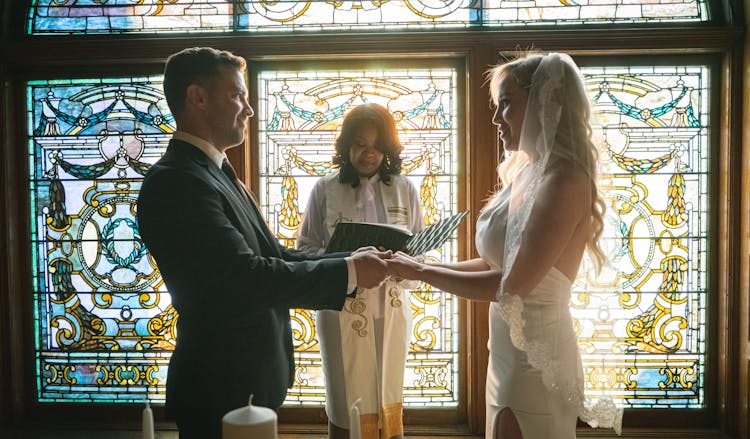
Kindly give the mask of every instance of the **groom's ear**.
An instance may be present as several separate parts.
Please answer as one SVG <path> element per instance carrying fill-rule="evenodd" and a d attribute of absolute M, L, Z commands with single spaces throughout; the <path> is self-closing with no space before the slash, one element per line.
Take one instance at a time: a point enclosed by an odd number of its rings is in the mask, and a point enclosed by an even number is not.
<path fill-rule="evenodd" d="M 206 89 L 202 86 L 198 84 L 190 84 L 186 90 L 186 106 L 203 110 L 206 110 L 208 94 Z"/>

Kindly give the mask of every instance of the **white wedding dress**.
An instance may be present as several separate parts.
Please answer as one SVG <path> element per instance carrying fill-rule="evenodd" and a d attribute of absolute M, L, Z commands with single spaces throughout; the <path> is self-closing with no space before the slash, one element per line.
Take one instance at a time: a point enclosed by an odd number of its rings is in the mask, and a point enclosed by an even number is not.
<path fill-rule="evenodd" d="M 577 66 L 568 55 L 553 53 L 539 57 L 531 57 L 539 62 L 532 75 L 518 147 L 503 163 L 499 175 L 507 188 L 495 196 L 483 210 L 477 222 L 476 247 L 481 257 L 492 267 L 504 273 L 496 300 L 490 307 L 489 362 L 486 388 L 487 410 L 487 437 L 494 439 L 496 416 L 505 408 L 510 409 L 517 420 L 524 439 L 574 438 L 578 417 L 593 427 L 612 428 L 620 435 L 622 412 L 608 396 L 594 401 L 585 396 L 582 364 L 569 306 L 572 282 L 555 267 L 551 267 L 536 287 L 525 297 L 511 294 L 503 287 L 509 270 L 514 269 L 519 250 L 524 246 L 524 236 L 540 187 L 553 163 L 558 163 L 595 173 L 596 161 L 590 131 L 590 107 L 584 81 Z M 501 69 L 492 77 L 490 88 L 499 92 L 499 82 L 505 70 Z M 494 103 L 498 106 L 498 96 L 493 96 Z"/>
<path fill-rule="evenodd" d="M 494 438 L 495 417 L 504 408 L 510 408 L 518 421 L 524 439 L 574 438 L 579 405 L 569 391 L 563 391 L 555 384 L 545 384 L 545 379 L 554 383 L 567 383 L 582 394 L 583 388 L 582 366 L 569 308 L 571 281 L 553 266 L 535 290 L 522 300 L 523 315 L 509 315 L 510 326 L 503 317 L 502 302 L 492 302 L 490 306 L 489 325 L 490 332 L 488 345 L 490 354 L 486 384 L 487 438 Z M 509 190 L 498 193 L 485 208 L 478 219 L 476 229 L 476 247 L 482 259 L 495 269 L 503 269 Z M 511 329 L 513 325 L 523 330 L 526 340 L 548 340 L 554 348 L 554 359 L 539 367 L 533 367 L 529 362 L 528 353 L 515 347 L 511 337 Z"/>

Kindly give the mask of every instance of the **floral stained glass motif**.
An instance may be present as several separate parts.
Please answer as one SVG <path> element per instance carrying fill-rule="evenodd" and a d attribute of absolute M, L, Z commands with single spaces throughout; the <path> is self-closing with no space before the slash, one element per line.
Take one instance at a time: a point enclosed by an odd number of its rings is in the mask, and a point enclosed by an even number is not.
<path fill-rule="evenodd" d="M 167 364 L 174 345 L 176 315 L 157 270 L 139 238 L 133 211 L 143 173 L 163 153 L 175 125 L 165 105 L 159 78 L 110 78 L 106 79 L 30 81 L 27 88 L 32 265 L 36 366 L 40 402 L 106 402 L 163 401 Z M 572 301 L 589 394 L 612 394 L 627 407 L 703 408 L 707 345 L 708 209 L 709 152 L 708 137 L 708 67 L 587 67 L 583 69 L 602 130 L 610 208 L 607 218 L 608 252 L 615 263 L 608 282 L 600 285 L 578 279 Z M 456 74 L 450 69 L 416 69 L 412 70 L 319 72 L 264 72 L 259 75 L 259 108 L 262 208 L 281 243 L 291 246 L 313 181 L 328 171 L 333 140 L 343 114 L 353 105 L 367 101 L 385 104 L 398 120 L 406 150 L 405 169 L 421 192 L 427 223 L 456 210 Z M 422 286 L 410 296 L 414 323 L 404 395 L 408 406 L 455 406 L 457 399 L 457 305 L 454 298 Z M 286 404 L 321 404 L 323 385 L 313 315 L 297 310 L 292 313 L 298 364 L 296 384 Z M 431 258 L 445 261 L 455 259 L 457 244 L 452 240 Z"/>
<path fill-rule="evenodd" d="M 331 31 L 398 28 L 407 29 L 431 29 L 445 27 L 461 28 L 479 26 L 502 27 L 530 26 L 542 24 L 570 25 L 600 23 L 626 23 L 704 21 L 708 20 L 707 0 L 679 0 L 671 1 L 649 0 L 553 1 L 471 0 L 343 0 L 339 1 L 317 0 L 261 1 L 255 0 L 33 0 L 28 15 L 28 34 L 90 34 L 105 33 L 224 32 L 290 31 L 303 30 Z"/>
<path fill-rule="evenodd" d="M 602 135 L 608 180 L 604 188 L 610 201 L 609 214 L 606 219 L 607 249 L 614 266 L 597 284 L 582 277 L 576 285 L 572 302 L 586 373 L 587 391 L 595 393 L 603 392 L 623 400 L 624 406 L 636 408 L 704 408 L 704 378 L 707 352 L 706 325 L 707 306 L 709 145 L 708 140 L 708 67 L 692 67 L 612 67 L 583 69 L 590 94 L 594 101 Z"/>
<path fill-rule="evenodd" d="M 283 245 L 293 247 L 310 192 L 317 179 L 330 172 L 335 139 L 344 116 L 354 106 L 367 102 L 378 103 L 388 108 L 396 120 L 404 150 L 404 172 L 420 191 L 426 224 L 430 224 L 457 212 L 457 187 L 456 73 L 453 69 L 434 69 L 318 71 L 268 71 L 259 74 L 260 177 L 261 209 Z M 458 370 L 457 301 L 455 297 L 422 285 L 410 295 L 413 324 L 404 384 L 404 401 L 407 406 L 455 406 L 458 402 Z M 318 342 L 316 338 L 314 312 L 294 309 L 292 318 L 298 369 L 294 388 L 290 390 L 286 401 L 288 405 L 319 404 L 324 401 L 325 391 Z M 435 260 L 452 261 L 457 257 L 456 240 L 450 240 L 443 248 L 430 254 Z"/>
<path fill-rule="evenodd" d="M 141 241 L 135 216 L 136 203 L 143 174 L 164 152 L 174 125 L 164 100 L 160 81 L 157 77 L 101 80 L 30 81 L 27 88 L 32 262 L 33 271 L 36 374 L 39 401 L 112 402 L 163 401 L 167 365 L 174 345 L 176 313 L 153 261 Z"/>

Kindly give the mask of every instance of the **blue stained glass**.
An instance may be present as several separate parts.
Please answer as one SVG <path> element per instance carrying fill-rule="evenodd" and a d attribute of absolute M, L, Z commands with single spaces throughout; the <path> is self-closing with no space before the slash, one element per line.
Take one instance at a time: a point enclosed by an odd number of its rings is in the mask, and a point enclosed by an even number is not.
<path fill-rule="evenodd" d="M 387 1 L 365 0 L 346 0 L 334 2 L 324 0 L 278 1 L 247 0 L 241 1 L 219 0 L 145 0 L 138 1 L 96 0 L 39 0 L 33 2 L 29 16 L 29 32 L 33 34 L 60 33 L 64 34 L 89 33 L 130 33 L 231 31 L 238 32 L 279 31 L 284 32 L 305 31 L 326 32 L 348 30 L 387 31 L 391 29 L 422 29 L 486 27 L 510 27 L 546 25 L 580 25 L 610 23 L 644 23 L 706 21 L 709 17 L 706 0 L 677 0 L 666 2 L 655 2 L 648 0 L 604 0 L 593 2 L 550 1 L 474 0 L 391 0 Z M 88 22 L 85 18 L 97 18 L 106 17 L 107 21 Z"/>
<path fill-rule="evenodd" d="M 110 23 L 108 19 L 103 17 L 92 17 L 87 20 L 86 28 L 95 31 L 104 31 L 108 30 Z"/>
<path fill-rule="evenodd" d="M 161 92 L 160 78 L 30 81 L 28 87 L 31 221 L 32 239 L 38 396 L 40 401 L 81 401 L 126 402 L 163 399 L 167 365 L 174 343 L 175 313 L 157 270 L 141 241 L 135 216 L 135 207 L 142 177 L 150 165 L 162 155 L 174 126 Z"/>
<path fill-rule="evenodd" d="M 104 402 L 163 401 L 167 365 L 174 341 L 176 315 L 161 281 L 139 239 L 133 209 L 143 172 L 162 155 L 175 124 L 165 105 L 158 76 L 77 80 L 30 81 L 27 88 L 30 217 L 36 365 L 40 402 Z M 710 71 L 706 66 L 648 67 L 607 67 L 583 68 L 601 129 L 611 204 L 607 224 L 616 288 L 593 286 L 580 279 L 572 303 L 585 368 L 587 393 L 608 393 L 632 408 L 704 408 L 707 354 L 708 264 L 709 97 Z M 358 99 L 384 102 L 399 120 L 406 156 L 404 168 L 429 202 L 425 204 L 429 221 L 455 209 L 457 123 L 454 72 L 434 68 L 383 72 L 265 72 L 259 79 L 261 92 L 258 116 L 261 128 L 262 207 L 281 242 L 292 246 L 305 198 L 315 179 L 327 172 L 339 114 L 328 110 L 345 106 L 350 96 L 339 93 L 341 83 L 363 86 L 349 89 Z M 455 405 L 458 368 L 457 308 L 454 297 L 426 289 L 417 291 L 412 306 L 421 313 L 414 334 L 431 336 L 413 340 L 409 371 L 413 379 L 405 389 L 405 401 L 411 406 Z M 310 383 L 293 389 L 291 403 L 319 405 L 321 388 L 312 317 L 298 312 L 294 321 L 301 337 L 296 339 L 298 363 Z M 451 240 L 438 258 L 452 259 L 458 246 Z M 382 78 L 377 84 L 364 78 Z"/>

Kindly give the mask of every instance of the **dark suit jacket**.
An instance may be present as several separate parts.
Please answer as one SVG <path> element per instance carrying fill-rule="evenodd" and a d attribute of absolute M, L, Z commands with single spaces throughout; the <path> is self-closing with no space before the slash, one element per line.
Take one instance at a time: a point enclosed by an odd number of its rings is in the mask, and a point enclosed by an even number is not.
<path fill-rule="evenodd" d="M 176 349 L 170 363 L 167 385 L 167 411 L 176 416 L 214 404 L 218 414 L 246 404 L 250 393 L 254 395 L 253 404 L 273 408 L 280 406 L 293 382 L 294 365 L 289 308 L 339 309 L 343 306 L 348 281 L 346 262 L 342 257 L 311 260 L 305 254 L 282 247 L 271 234 L 255 206 L 203 152 L 188 143 L 172 140 L 165 155 L 152 167 L 144 179 L 139 199 L 137 216 L 141 235 L 158 266 L 179 316 Z"/>

